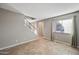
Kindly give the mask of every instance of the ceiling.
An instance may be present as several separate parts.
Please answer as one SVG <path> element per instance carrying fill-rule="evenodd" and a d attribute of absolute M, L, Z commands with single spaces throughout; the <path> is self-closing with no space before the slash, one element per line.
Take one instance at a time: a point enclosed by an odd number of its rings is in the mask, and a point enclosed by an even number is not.
<path fill-rule="evenodd" d="M 68 13 L 79 10 L 79 3 L 0 3 L 0 8 L 3 8 L 14 12 L 21 13 L 27 16 L 33 17 L 37 19 L 43 19 L 56 16 Z"/>

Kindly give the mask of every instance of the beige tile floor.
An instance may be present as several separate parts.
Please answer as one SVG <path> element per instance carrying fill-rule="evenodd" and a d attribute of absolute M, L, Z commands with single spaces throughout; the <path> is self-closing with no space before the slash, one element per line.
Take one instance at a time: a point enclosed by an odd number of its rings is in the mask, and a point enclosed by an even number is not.
<path fill-rule="evenodd" d="M 64 44 L 57 43 L 52 41 L 50 41 L 41 37 L 40 37 L 38 38 L 37 39 L 37 40 L 31 42 L 18 46 L 8 49 L 2 50 L 3 51 L 7 51 L 8 53 L 6 54 L 11 55 L 79 55 L 79 49 L 76 49 L 71 47 Z"/>

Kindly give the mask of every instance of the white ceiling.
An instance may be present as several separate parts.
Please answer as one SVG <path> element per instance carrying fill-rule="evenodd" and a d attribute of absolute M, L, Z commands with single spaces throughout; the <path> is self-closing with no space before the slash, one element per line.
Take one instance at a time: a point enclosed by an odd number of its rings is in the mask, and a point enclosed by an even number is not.
<path fill-rule="evenodd" d="M 6 9 L 10 10 L 11 11 L 17 12 L 20 13 L 18 12 L 25 14 L 25 15 L 33 17 L 39 19 L 43 19 L 55 16 L 68 13 L 79 10 L 79 4 L 77 3 L 5 3 L 7 4 L 4 3 L 2 4 L 0 4 L 0 7 Z"/>

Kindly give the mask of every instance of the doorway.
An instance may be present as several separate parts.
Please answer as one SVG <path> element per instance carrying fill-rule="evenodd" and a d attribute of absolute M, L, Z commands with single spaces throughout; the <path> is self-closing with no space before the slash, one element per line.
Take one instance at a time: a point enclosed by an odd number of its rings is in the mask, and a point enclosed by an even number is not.
<path fill-rule="evenodd" d="M 45 35 L 44 34 L 44 22 L 38 22 L 38 26 L 37 24 L 38 30 L 38 34 L 41 36 Z"/>

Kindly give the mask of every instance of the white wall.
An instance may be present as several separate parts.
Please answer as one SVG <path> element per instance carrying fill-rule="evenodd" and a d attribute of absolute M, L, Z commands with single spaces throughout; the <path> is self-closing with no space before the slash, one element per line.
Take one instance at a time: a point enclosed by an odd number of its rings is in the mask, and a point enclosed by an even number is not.
<path fill-rule="evenodd" d="M 0 39 L 0 48 L 2 48 L 13 45 L 23 42 L 24 42 L 34 39 L 36 35 L 32 32 L 31 31 L 27 26 L 25 29 L 24 22 L 24 15 L 12 12 L 2 9 L 0 9 L 0 36 L 1 34 Z"/>
<path fill-rule="evenodd" d="M 43 21 L 44 23 L 44 35 L 47 39 L 51 40 L 51 35 L 52 31 L 51 33 L 52 27 L 52 23 L 50 19 L 48 20 Z"/>

